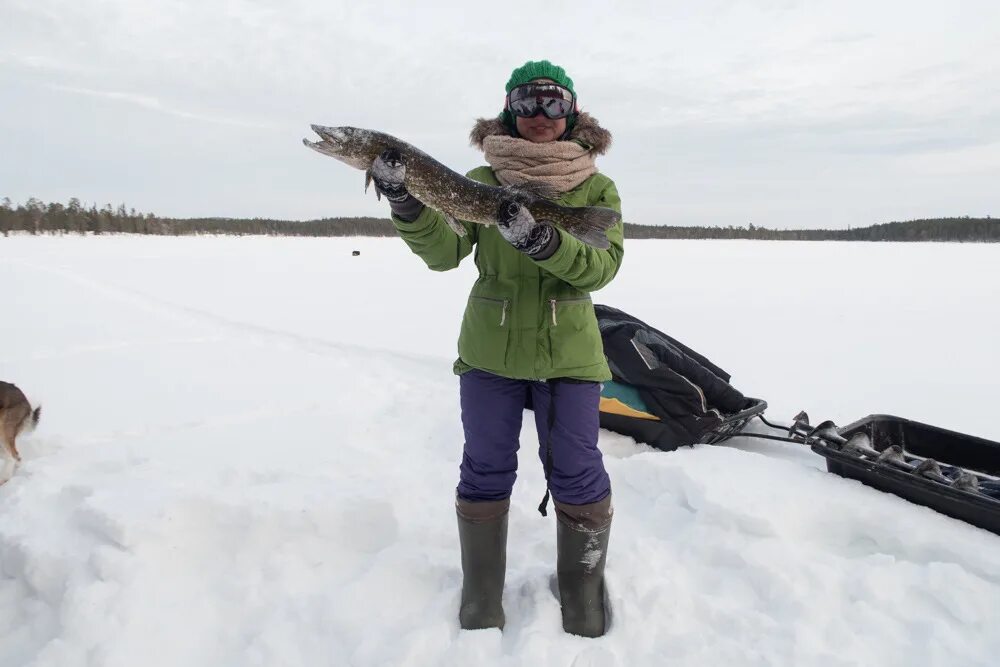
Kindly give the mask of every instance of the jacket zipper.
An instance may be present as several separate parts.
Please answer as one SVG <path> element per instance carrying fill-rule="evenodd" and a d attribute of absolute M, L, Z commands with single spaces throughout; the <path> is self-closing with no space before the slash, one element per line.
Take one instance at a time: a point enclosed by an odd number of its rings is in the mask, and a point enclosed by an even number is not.
<path fill-rule="evenodd" d="M 561 302 L 563 303 L 567 303 L 583 301 L 591 301 L 590 297 L 576 297 L 561 300 L 551 299 L 549 301 L 551 308 L 552 325 L 557 327 L 557 318 L 556 311 L 557 303 Z"/>
<path fill-rule="evenodd" d="M 470 298 L 489 301 L 502 304 L 500 325 L 502 328 L 505 324 L 510 301 L 509 299 L 502 299 L 480 296 L 473 296 Z"/>

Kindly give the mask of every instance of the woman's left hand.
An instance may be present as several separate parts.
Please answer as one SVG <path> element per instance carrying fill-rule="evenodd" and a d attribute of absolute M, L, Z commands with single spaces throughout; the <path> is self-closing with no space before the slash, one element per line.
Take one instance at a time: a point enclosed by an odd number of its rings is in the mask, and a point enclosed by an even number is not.
<path fill-rule="evenodd" d="M 513 247 L 536 260 L 549 258 L 559 246 L 559 236 L 553 226 L 545 222 L 537 222 L 528 209 L 516 201 L 507 200 L 502 202 L 499 209 L 497 226 L 500 233 Z"/>

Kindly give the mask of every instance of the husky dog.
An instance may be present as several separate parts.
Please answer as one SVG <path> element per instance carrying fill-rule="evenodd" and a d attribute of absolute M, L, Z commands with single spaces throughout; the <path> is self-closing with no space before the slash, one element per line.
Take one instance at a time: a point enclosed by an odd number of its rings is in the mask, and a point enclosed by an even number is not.
<path fill-rule="evenodd" d="M 33 409 L 22 391 L 13 384 L 0 381 L 0 441 L 3 445 L 3 450 L 16 463 L 20 461 L 21 457 L 16 447 L 16 439 L 18 435 L 26 430 L 33 430 L 38 423 L 41 410 L 40 406 Z"/>

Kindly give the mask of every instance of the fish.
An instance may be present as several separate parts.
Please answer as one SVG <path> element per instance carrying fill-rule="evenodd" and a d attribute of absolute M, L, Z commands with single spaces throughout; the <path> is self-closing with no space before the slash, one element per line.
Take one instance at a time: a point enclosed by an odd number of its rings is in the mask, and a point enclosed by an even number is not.
<path fill-rule="evenodd" d="M 527 211 L 536 221 L 553 223 L 581 241 L 595 248 L 606 249 L 610 247 L 606 231 L 621 221 L 621 215 L 613 209 L 599 206 L 573 207 L 559 205 L 554 200 L 559 194 L 545 183 L 533 182 L 516 186 L 494 186 L 480 183 L 455 172 L 420 149 L 389 134 L 361 128 L 310 125 L 321 141 L 302 140 L 305 146 L 365 172 L 365 191 L 372 180 L 371 168 L 374 160 L 386 150 L 392 150 L 398 157 L 401 164 L 389 166 L 403 169 L 405 187 L 412 195 L 427 206 L 442 213 L 448 225 L 460 236 L 465 236 L 466 230 L 457 220 L 495 226 L 500 220 L 525 219 Z"/>

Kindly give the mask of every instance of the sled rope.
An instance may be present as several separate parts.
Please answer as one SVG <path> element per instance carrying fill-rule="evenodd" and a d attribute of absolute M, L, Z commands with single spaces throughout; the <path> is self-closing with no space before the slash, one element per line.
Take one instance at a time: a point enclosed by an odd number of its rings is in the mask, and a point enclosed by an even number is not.
<path fill-rule="evenodd" d="M 550 388 L 549 397 L 547 434 L 545 438 L 546 452 L 544 466 L 543 465 L 546 488 L 544 496 L 538 508 L 538 510 L 543 517 L 547 517 L 547 507 L 550 496 L 549 482 L 553 465 L 553 460 L 551 438 L 552 431 L 555 423 L 555 398 L 556 382 L 552 380 L 549 381 Z"/>

